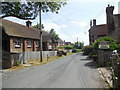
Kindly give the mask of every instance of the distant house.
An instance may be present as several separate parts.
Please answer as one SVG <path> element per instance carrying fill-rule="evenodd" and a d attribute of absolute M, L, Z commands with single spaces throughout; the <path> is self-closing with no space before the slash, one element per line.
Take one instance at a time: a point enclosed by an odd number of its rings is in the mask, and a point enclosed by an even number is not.
<path fill-rule="evenodd" d="M 65 42 L 61 39 L 60 38 L 57 40 L 58 44 L 57 47 L 60 47 L 65 45 Z"/>
<path fill-rule="evenodd" d="M 72 43 L 70 42 L 65 42 L 65 45 L 69 46 L 67 45 L 72 45 Z"/>
<path fill-rule="evenodd" d="M 91 23 L 90 25 L 89 34 L 89 39 L 90 45 L 95 42 L 98 38 L 106 36 L 110 36 L 111 37 L 115 40 L 116 40 L 117 43 L 120 43 L 120 14 L 114 14 L 116 15 L 113 14 L 114 6 L 109 6 L 109 4 L 107 8 L 106 6 L 106 16 L 107 18 L 106 19 L 107 23 L 105 24 L 96 25 L 96 21 L 94 18 L 93 23 L 93 27 Z"/>
<path fill-rule="evenodd" d="M 51 47 L 52 45 L 51 50 L 57 50 L 57 47 L 60 47 L 65 45 L 65 42 L 61 39 L 60 38 L 57 40 L 55 40 L 51 35 Z"/>

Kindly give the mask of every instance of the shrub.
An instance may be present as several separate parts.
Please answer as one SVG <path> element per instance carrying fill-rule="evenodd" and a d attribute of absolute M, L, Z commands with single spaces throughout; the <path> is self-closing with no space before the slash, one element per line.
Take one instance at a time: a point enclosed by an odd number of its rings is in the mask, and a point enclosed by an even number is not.
<path fill-rule="evenodd" d="M 73 46 L 70 45 L 68 46 L 63 47 L 66 49 L 73 49 Z"/>
<path fill-rule="evenodd" d="M 98 41 L 97 39 L 95 43 L 92 44 L 94 45 L 92 45 L 95 53 L 98 51 L 99 47 L 100 46 L 98 46 L 101 41 L 108 41 L 109 43 L 109 50 L 113 50 L 112 51 L 116 49 L 117 49 L 118 46 L 115 42 L 111 37 L 102 37 L 98 39 Z"/>
<path fill-rule="evenodd" d="M 118 44 L 118 50 L 117 48 L 119 54 L 120 52 L 120 44 Z"/>
<path fill-rule="evenodd" d="M 73 48 L 72 53 L 77 53 L 77 51 L 78 50 L 74 49 Z"/>
<path fill-rule="evenodd" d="M 58 49 L 64 49 L 64 47 L 62 46 L 58 47 L 56 48 Z"/>
<path fill-rule="evenodd" d="M 90 55 L 88 54 L 92 53 L 93 50 L 92 46 L 84 46 L 83 49 L 83 55 Z"/>

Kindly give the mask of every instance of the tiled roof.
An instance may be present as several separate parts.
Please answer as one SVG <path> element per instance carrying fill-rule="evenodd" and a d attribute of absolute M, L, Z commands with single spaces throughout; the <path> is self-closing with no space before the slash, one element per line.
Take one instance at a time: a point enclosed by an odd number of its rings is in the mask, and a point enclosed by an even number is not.
<path fill-rule="evenodd" d="M 27 26 L 16 23 L 5 19 L 2 19 L 2 24 L 0 21 L 0 25 L 4 28 L 6 33 L 10 36 L 20 37 L 24 38 L 39 39 L 40 35 L 39 37 L 40 31 L 41 30 L 30 27 L 28 28 Z M 50 37 L 50 36 L 46 31 L 42 31 L 43 41 L 44 42 L 45 42 L 49 41 Z"/>
<path fill-rule="evenodd" d="M 90 31 L 93 31 L 91 32 L 96 33 L 96 35 L 106 35 L 107 33 L 107 24 L 100 24 L 102 25 L 98 25 L 91 27 Z"/>
<path fill-rule="evenodd" d="M 101 25 L 97 25 L 96 29 L 97 31 L 97 35 L 106 35 L 107 33 L 107 24 L 103 24 Z"/>

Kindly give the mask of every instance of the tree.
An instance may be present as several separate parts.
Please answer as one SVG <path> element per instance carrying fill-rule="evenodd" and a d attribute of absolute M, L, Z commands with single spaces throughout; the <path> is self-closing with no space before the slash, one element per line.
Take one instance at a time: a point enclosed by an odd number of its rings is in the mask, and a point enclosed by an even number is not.
<path fill-rule="evenodd" d="M 58 38 L 59 40 L 59 35 L 55 33 L 57 32 L 54 31 L 54 29 L 51 29 L 49 32 L 49 33 L 51 36 L 53 42 L 57 42 Z"/>
<path fill-rule="evenodd" d="M 39 6 L 41 6 L 43 12 L 47 12 L 51 11 L 49 12 L 54 12 L 58 13 L 59 9 L 67 3 L 65 2 L 61 2 L 61 0 L 58 1 L 60 2 L 55 2 L 57 0 L 54 0 L 54 2 L 47 2 L 48 1 L 42 2 L 33 2 L 30 0 L 27 2 L 19 2 L 21 1 L 17 2 L 2 2 L 0 3 L 2 8 L 1 12 L 1 16 L 0 17 L 3 18 L 11 16 L 16 17 L 20 19 L 27 20 L 29 19 L 32 20 L 36 18 L 39 12 Z"/>
<path fill-rule="evenodd" d="M 34 28 L 40 29 L 40 24 L 36 24 L 38 25 L 31 26 Z M 42 23 L 42 31 L 44 29 L 44 25 Z"/>
<path fill-rule="evenodd" d="M 84 45 L 84 43 L 82 42 L 75 42 L 74 47 L 74 48 L 78 49 L 82 49 Z"/>

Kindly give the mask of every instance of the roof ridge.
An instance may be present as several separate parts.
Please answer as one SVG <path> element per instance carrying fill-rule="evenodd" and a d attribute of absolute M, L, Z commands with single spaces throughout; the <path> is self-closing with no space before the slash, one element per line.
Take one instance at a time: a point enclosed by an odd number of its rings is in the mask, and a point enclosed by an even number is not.
<path fill-rule="evenodd" d="M 28 28 L 27 26 L 16 22 L 5 19 L 1 19 L 3 20 L 14 23 L 15 24 L 20 25 L 26 28 Z M 29 27 L 30 29 L 37 30 L 41 30 L 39 29 L 31 27 Z M 48 33 L 47 31 L 43 30 L 40 31 L 42 31 Z"/>

